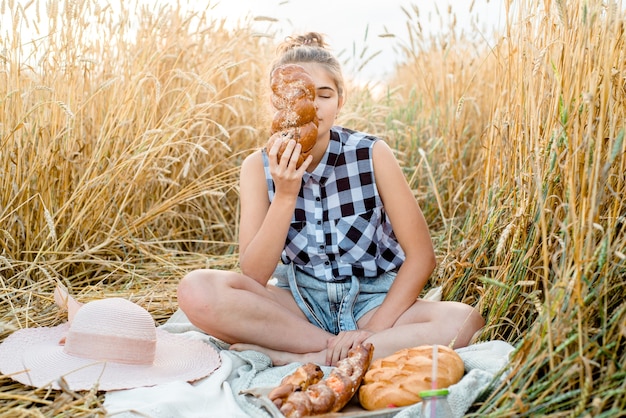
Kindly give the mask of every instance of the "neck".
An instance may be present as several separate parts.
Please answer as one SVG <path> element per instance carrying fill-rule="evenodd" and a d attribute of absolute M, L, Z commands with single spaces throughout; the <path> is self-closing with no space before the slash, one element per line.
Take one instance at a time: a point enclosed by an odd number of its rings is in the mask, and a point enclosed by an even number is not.
<path fill-rule="evenodd" d="M 316 143 L 312 150 L 311 155 L 313 156 L 313 160 L 306 170 L 311 173 L 318 165 L 321 161 L 328 147 L 330 140 L 330 130 L 327 133 L 317 139 Z"/>

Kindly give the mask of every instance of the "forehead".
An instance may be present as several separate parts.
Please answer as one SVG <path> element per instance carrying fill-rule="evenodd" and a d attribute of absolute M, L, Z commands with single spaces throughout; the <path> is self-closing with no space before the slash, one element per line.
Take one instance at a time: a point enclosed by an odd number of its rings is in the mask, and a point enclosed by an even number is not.
<path fill-rule="evenodd" d="M 338 87 L 330 71 L 322 64 L 310 62 L 304 62 L 297 65 L 301 65 L 311 77 L 315 84 L 317 89 L 324 88 L 331 88 L 336 91 Z"/>

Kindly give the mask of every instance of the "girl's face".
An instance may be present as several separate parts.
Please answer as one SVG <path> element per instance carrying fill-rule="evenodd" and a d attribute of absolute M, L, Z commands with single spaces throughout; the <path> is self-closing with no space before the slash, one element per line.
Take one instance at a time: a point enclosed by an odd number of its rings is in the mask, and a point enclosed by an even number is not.
<path fill-rule="evenodd" d="M 334 81 L 326 69 L 322 64 L 314 63 L 297 63 L 301 65 L 312 78 L 316 86 L 316 96 L 315 103 L 317 110 L 317 115 L 319 120 L 318 131 L 318 143 L 324 143 L 323 148 L 326 149 L 326 142 L 330 137 L 330 129 L 334 124 L 336 118 L 343 104 L 343 98 L 338 95 L 338 91 Z"/>

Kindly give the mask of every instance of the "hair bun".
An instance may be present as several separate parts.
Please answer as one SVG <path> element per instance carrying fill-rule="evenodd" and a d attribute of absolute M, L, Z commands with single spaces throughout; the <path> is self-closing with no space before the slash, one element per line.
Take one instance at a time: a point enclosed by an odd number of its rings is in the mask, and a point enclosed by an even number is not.
<path fill-rule="evenodd" d="M 294 48 L 305 47 L 312 47 L 325 48 L 326 44 L 321 34 L 316 32 L 309 32 L 302 35 L 291 36 L 287 37 L 283 43 L 279 45 L 278 51 L 282 53 Z"/>

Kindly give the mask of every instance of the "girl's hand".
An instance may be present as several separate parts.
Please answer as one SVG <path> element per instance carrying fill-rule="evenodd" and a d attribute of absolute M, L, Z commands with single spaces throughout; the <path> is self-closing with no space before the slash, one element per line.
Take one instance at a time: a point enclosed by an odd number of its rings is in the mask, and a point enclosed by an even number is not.
<path fill-rule="evenodd" d="M 270 170 L 275 186 L 275 193 L 296 196 L 300 190 L 302 177 L 306 169 L 312 161 L 312 156 L 307 157 L 300 167 L 296 168 L 298 159 L 301 152 L 301 145 L 291 138 L 287 143 L 279 162 L 278 153 L 284 139 L 280 133 L 276 133 L 269 139 L 267 147 L 269 160 Z"/>
<path fill-rule="evenodd" d="M 374 334 L 368 330 L 360 329 L 361 330 L 349 331 L 342 331 L 337 335 L 327 340 L 326 361 L 326 365 L 335 366 L 337 362 L 348 356 L 348 351 L 352 348 L 358 346 Z"/>

